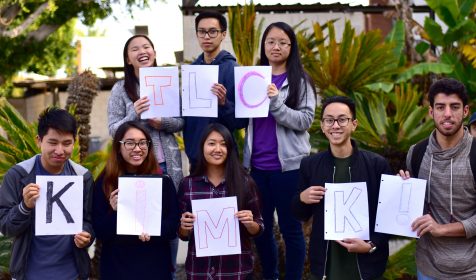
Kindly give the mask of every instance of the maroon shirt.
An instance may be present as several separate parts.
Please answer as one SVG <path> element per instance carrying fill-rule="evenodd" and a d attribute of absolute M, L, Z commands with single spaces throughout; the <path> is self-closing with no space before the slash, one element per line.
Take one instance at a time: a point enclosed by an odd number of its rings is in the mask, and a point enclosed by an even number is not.
<path fill-rule="evenodd" d="M 196 257 L 194 234 L 192 232 L 189 237 L 188 248 L 188 252 L 185 265 L 187 275 L 187 279 L 194 280 L 202 279 L 245 280 L 247 276 L 253 272 L 253 257 L 251 249 L 251 236 L 242 224 L 240 223 L 241 254 L 205 257 Z M 208 180 L 206 176 L 198 177 L 185 177 L 182 182 L 179 189 L 179 203 L 182 213 L 187 211 L 192 213 L 191 201 L 199 199 L 222 198 L 227 196 L 225 185 L 225 180 L 215 187 Z M 253 219 L 260 227 L 259 235 L 263 230 L 264 226 L 261 214 L 259 208 L 258 196 L 254 187 L 249 183 L 252 178 L 245 178 L 245 182 L 250 191 L 246 201 L 246 205 L 243 210 L 251 210 L 253 214 Z"/>

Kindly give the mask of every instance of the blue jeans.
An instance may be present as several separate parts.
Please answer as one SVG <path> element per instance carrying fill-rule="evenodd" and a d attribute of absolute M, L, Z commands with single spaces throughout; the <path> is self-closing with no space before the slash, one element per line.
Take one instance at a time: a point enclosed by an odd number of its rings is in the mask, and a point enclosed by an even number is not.
<path fill-rule="evenodd" d="M 421 271 L 417 270 L 417 279 L 420 280 L 435 280 L 435 279 L 429 276 L 423 274 Z"/>
<path fill-rule="evenodd" d="M 296 219 L 292 216 L 290 207 L 292 199 L 298 192 L 298 170 L 294 170 L 285 172 L 277 171 L 267 171 L 252 169 L 251 175 L 259 188 L 262 207 L 262 213 L 265 229 L 263 233 L 260 237 L 255 238 L 255 242 L 262 266 L 263 274 L 264 279 L 279 279 L 278 262 L 278 255 L 276 242 L 273 231 L 274 217 L 275 210 L 277 211 L 279 228 L 284 240 L 286 254 L 285 258 L 286 262 L 285 266 L 286 270 L 285 279 L 293 280 L 302 279 L 302 275 L 305 257 L 305 244 L 301 222 Z"/>
<path fill-rule="evenodd" d="M 171 240 L 170 241 L 171 254 L 172 260 L 173 270 L 172 275 L 172 279 L 176 279 L 177 260 L 177 256 L 179 243 L 179 238 L 177 237 Z"/>

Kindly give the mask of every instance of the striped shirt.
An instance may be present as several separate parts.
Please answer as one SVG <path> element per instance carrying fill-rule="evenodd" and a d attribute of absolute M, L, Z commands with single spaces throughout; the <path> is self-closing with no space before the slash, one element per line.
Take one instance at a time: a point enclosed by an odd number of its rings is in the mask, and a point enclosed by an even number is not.
<path fill-rule="evenodd" d="M 197 257 L 195 250 L 195 242 L 193 232 L 189 236 L 188 252 L 185 265 L 187 275 L 187 279 L 192 280 L 206 279 L 229 280 L 233 279 L 240 280 L 245 280 L 253 271 L 253 255 L 251 249 L 251 236 L 243 225 L 240 223 L 241 254 L 204 257 Z M 198 177 L 186 177 L 182 182 L 179 189 L 179 199 L 180 207 L 182 212 L 192 212 L 191 201 L 199 199 L 221 198 L 226 197 L 225 181 L 222 181 L 218 186 L 214 187 L 212 183 L 208 181 L 206 176 Z M 255 187 L 249 183 L 251 179 L 245 180 L 250 191 L 245 200 L 247 205 L 242 210 L 251 210 L 253 214 L 253 219 L 260 227 L 259 235 L 264 229 L 262 217 L 260 211 L 258 197 Z"/>

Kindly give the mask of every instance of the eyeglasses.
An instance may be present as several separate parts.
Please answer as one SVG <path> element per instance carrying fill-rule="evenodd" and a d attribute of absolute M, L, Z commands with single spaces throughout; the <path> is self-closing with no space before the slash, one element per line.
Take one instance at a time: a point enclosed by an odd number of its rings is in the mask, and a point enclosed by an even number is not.
<path fill-rule="evenodd" d="M 278 44 L 279 48 L 286 48 L 292 45 L 288 42 L 284 41 L 280 41 L 272 39 L 268 39 L 270 40 L 266 40 L 265 43 L 266 47 L 271 48 Z"/>
<path fill-rule="evenodd" d="M 129 140 L 125 140 L 127 141 L 119 141 L 119 143 L 123 144 L 125 149 L 131 151 L 129 150 L 134 150 L 137 145 L 141 150 L 147 150 L 149 146 L 150 142 L 151 141 L 145 140 L 141 140 L 138 142 L 133 141 Z"/>
<path fill-rule="evenodd" d="M 322 121 L 323 122 L 325 126 L 329 127 L 333 126 L 336 121 L 340 127 L 344 127 L 348 125 L 348 124 L 351 119 L 351 118 L 340 117 L 336 119 L 332 118 L 323 118 Z"/>
<path fill-rule="evenodd" d="M 198 29 L 196 32 L 198 37 L 201 38 L 205 38 L 205 37 L 208 33 L 209 38 L 216 38 L 220 32 L 223 32 L 219 29 L 208 29 L 210 30 L 202 29 Z"/>

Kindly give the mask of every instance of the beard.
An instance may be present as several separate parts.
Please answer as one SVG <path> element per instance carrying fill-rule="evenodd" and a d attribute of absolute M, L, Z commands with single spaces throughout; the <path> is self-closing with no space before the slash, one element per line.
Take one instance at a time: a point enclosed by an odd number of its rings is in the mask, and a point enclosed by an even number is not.
<path fill-rule="evenodd" d="M 454 125 L 452 129 L 450 130 L 445 130 L 441 124 L 435 123 L 435 127 L 438 131 L 438 132 L 444 136 L 449 137 L 454 135 L 458 132 L 459 132 L 463 125 L 463 119 L 459 120 L 454 121 Z"/>

